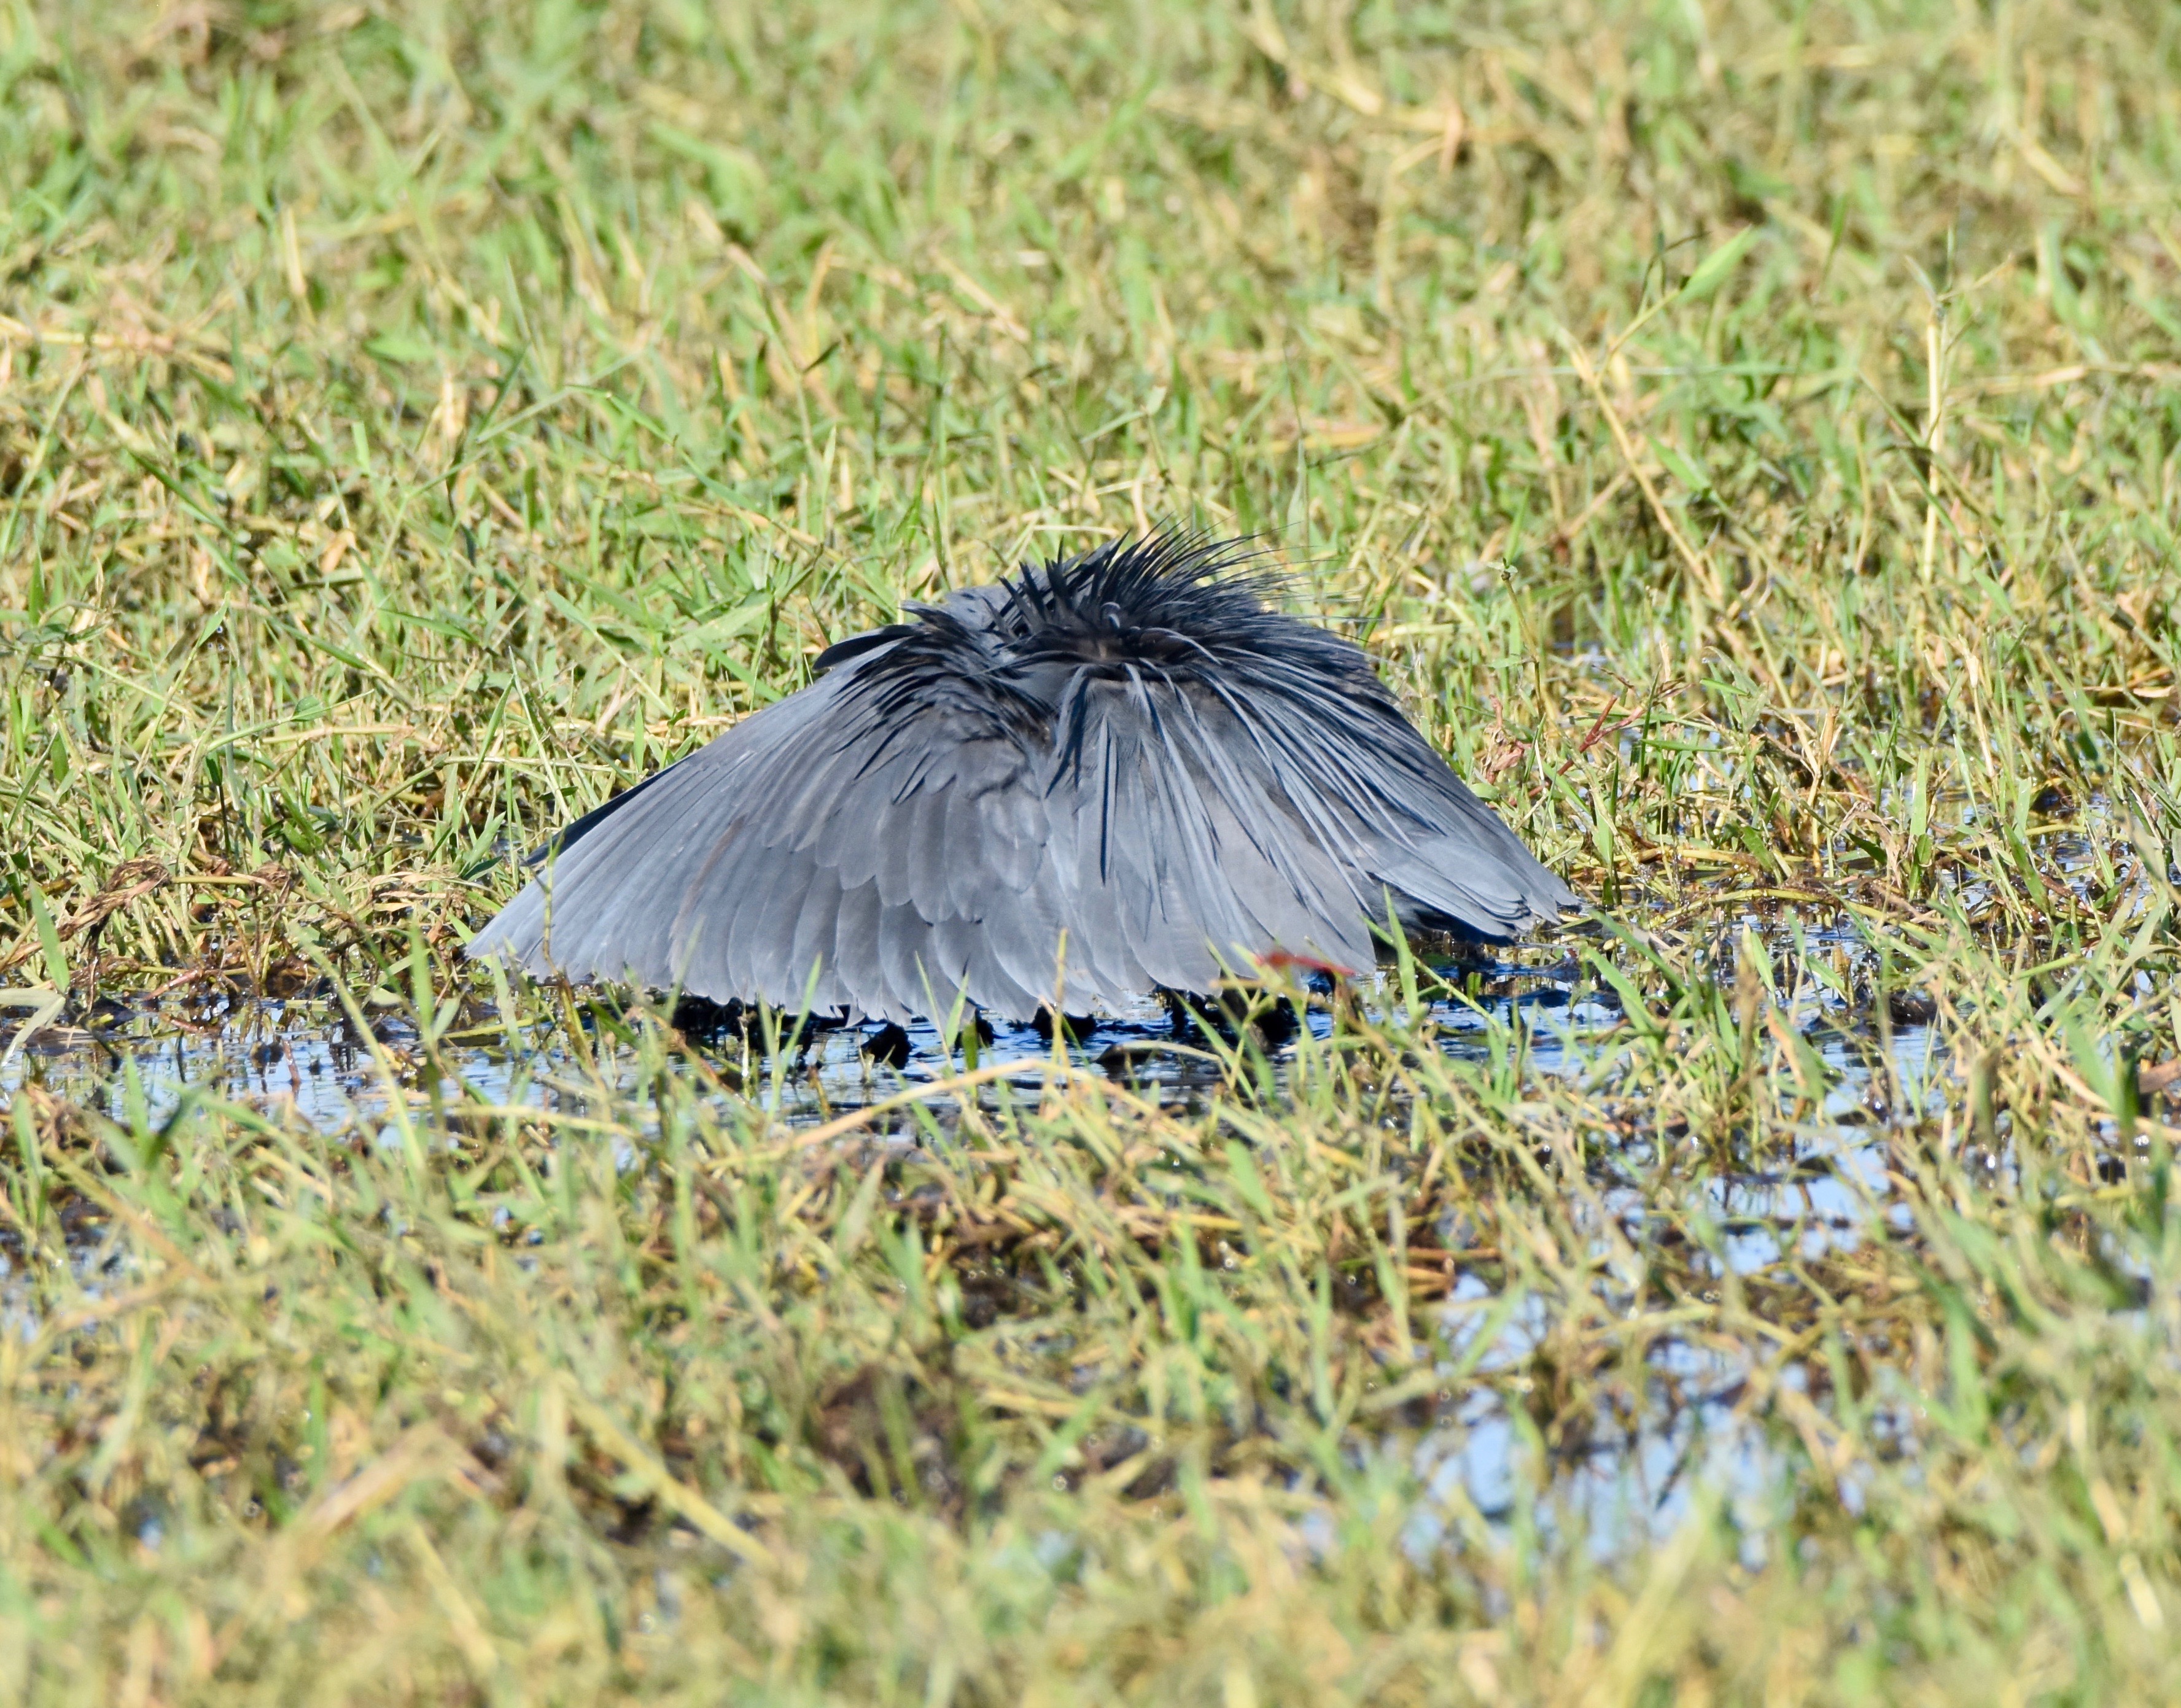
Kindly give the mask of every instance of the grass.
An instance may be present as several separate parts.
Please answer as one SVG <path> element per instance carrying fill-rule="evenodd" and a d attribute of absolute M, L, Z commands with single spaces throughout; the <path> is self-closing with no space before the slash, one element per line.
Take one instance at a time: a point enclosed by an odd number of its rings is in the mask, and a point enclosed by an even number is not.
<path fill-rule="evenodd" d="M 321 1129 L 279 1100 L 152 1102 L 127 1050 L 82 1096 L 40 1055 L 7 1110 L 0 1407 L 0 1681 L 19 1702 L 2102 1702 L 2181 1695 L 2181 1228 L 2171 1168 L 2181 788 L 2173 620 L 2181 488 L 2181 19 L 2160 3 L 1636 4 L 935 6 L 11 4 L 0 19 L 0 959 L 13 980 L 190 1026 L 269 995 L 323 1006 L 383 1089 L 370 1119 Z M 1344 1011 L 1268 1085 L 1246 1051 L 1187 1096 L 1074 1072 L 970 1095 L 811 1132 L 758 1095 L 793 1072 L 698 1047 L 652 1014 L 495 988 L 457 950 L 515 879 L 505 855 L 803 680 L 817 646 L 951 583 L 1165 517 L 1267 535 L 1298 566 L 1297 605 L 1364 638 L 1427 730 L 1616 925 L 1573 944 L 1572 1013 L 1600 1017 L 1542 1072 L 1530 1011 L 1456 972 L 1435 1022 Z M 1441 1467 L 1491 1450 L 1506 1467 L 1496 1496 Z M 458 1070 L 489 1054 L 508 1089 L 489 1101 Z M 1930 1023 L 1921 1077 L 1895 1031 Z"/>

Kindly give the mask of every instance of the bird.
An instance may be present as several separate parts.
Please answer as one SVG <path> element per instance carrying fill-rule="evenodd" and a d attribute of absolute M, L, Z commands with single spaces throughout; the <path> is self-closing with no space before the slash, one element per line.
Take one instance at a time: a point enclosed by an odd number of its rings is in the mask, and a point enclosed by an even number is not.
<path fill-rule="evenodd" d="M 903 609 L 902 620 L 837 641 L 814 658 L 814 679 L 571 823 L 529 858 L 537 874 L 467 945 L 538 976 L 638 985 L 709 1000 L 901 1024 L 974 1010 L 1009 1021 L 1120 1010 L 1150 993 L 1208 994 L 1276 967 L 1332 978 L 1370 968 L 1392 929 L 1504 945 L 1582 905 L 1415 729 L 1358 644 L 1277 608 L 1284 582 L 1255 542 L 1168 529 L 1119 538 Z"/>

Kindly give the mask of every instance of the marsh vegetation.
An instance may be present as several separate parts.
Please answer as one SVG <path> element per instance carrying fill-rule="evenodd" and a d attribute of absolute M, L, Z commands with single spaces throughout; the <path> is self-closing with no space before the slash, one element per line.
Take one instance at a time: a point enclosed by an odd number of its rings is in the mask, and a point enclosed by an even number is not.
<path fill-rule="evenodd" d="M 2118 1702 L 2181 1695 L 2181 1218 L 2173 1187 L 2181 777 L 2173 629 L 2181 454 L 2181 38 L 2171 7 L 2139 3 L 1044 5 L 58 4 L 0 14 L 0 979 L 67 1005 L 0 1011 L 0 1689 L 19 1702 Z M 743 1033 L 620 994 L 507 985 L 460 956 L 540 835 L 802 682 L 825 642 L 1012 564 L 1173 518 L 1267 538 L 1297 568 L 1295 609 L 1361 640 L 1426 734 L 1600 912 L 1595 928 L 1480 958 L 1420 948 L 1281 1039 L 1115 1016 L 1089 1037 Z"/>

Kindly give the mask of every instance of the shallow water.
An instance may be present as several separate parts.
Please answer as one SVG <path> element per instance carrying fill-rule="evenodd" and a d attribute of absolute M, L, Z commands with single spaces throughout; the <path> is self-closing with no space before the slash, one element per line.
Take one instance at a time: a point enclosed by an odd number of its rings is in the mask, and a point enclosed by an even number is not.
<path fill-rule="evenodd" d="M 26 1083 L 125 1124 L 141 1095 L 139 1118 L 163 1123 L 189 1094 L 297 1116 L 325 1132 L 385 1115 L 395 1076 L 413 1060 L 418 1027 L 398 1004 L 362 1011 L 361 1026 L 339 1003 L 304 999 L 124 1000 L 105 1005 L 94 1026 L 58 1022 L 19 1041 L 19 1016 L 0 1020 L 0 1050 L 16 1045 L 0 1077 L 0 1108 Z M 1486 1061 L 1511 1033 L 1521 1037 L 1524 1065 L 1542 1074 L 1574 1073 L 1587 1061 L 1586 1039 L 1614 1028 L 1621 1015 L 1611 995 L 1579 980 L 1572 961 L 1543 967 L 1510 961 L 1461 967 L 1469 1002 L 1437 1001 L 1429 1009 L 1443 1050 L 1452 1057 Z M 892 1066 L 873 1050 L 885 1042 L 875 1025 L 818 1029 L 802 1047 L 769 1061 L 732 1034 L 695 1039 L 709 1060 L 753 1070 L 747 1095 L 787 1123 L 816 1122 L 962 1070 L 966 1057 L 946 1049 L 937 1028 L 922 1022 L 906 1028 L 906 1059 Z M 563 1033 L 500 1023 L 489 1008 L 441 1035 L 439 1050 L 478 1099 L 494 1106 L 562 1107 L 566 1094 L 596 1089 Z M 1067 1044 L 1069 1060 L 1175 1095 L 1217 1086 L 1222 1076 L 1217 1050 L 1148 998 L 1128 1012 L 1103 1017 Z M 1845 1128 L 1865 1120 L 1875 1085 L 1861 1027 L 1837 993 L 1807 979 L 1788 1003 L 1793 1022 L 1810 1037 L 1834 1077 L 1819 1125 Z M 1052 1041 L 1036 1027 L 997 1022 L 976 1054 L 982 1066 L 1023 1062 L 1026 1085 L 1052 1057 Z M 1896 1079 L 1905 1086 L 1928 1076 L 1933 1066 L 1926 1027 L 1893 1026 Z M 1388 972 L 1366 1011 L 1399 1022 L 1399 997 Z M 1861 939 L 1845 929 L 1803 934 L 1811 954 Z M 628 1064 L 586 1020 L 586 1041 L 601 1063 Z M 1301 1019 L 1318 1039 L 1330 1035 L 1331 1017 L 1314 1006 Z"/>
<path fill-rule="evenodd" d="M 1594 1429 L 1576 1446 L 1549 1451 L 1498 1386 L 1474 1379 L 1518 1366 L 1551 1325 L 1544 1300 L 1526 1298 L 1482 1350 L 1470 1346 L 1495 1298 L 1485 1282 L 1466 1272 L 1438 1310 L 1442 1344 L 1470 1369 L 1423 1421 L 1358 1430 L 1355 1452 L 1400 1460 L 1425 1492 L 1409 1514 L 1402 1542 L 1418 1558 L 1461 1545 L 1479 1523 L 1498 1538 L 1521 1526 L 1579 1530 L 1604 1557 L 1666 1535 L 1707 1490 L 1753 1534 L 1762 1527 L 1767 1491 L 1778 1486 L 1778 1448 L 1735 1405 L 1747 1373 L 1731 1354 L 1668 1340 L 1654 1353 L 1649 1391 L 1619 1417 L 1601 1400 Z M 130 1126 L 163 1122 L 190 1094 L 301 1118 L 322 1130 L 394 1138 L 393 1104 L 420 1098 L 400 1071 L 418 1041 L 415 1022 L 398 1006 L 351 1015 L 327 1001 L 168 1001 L 112 1007 L 97 1029 L 58 1026 L 29 1039 L 0 1078 L 0 1105 L 26 1082 Z M 1876 1039 L 1852 993 L 1869 972 L 1866 941 L 1851 924 L 1802 934 L 1802 943 L 1753 915 L 1775 961 L 1797 981 L 1782 1001 L 1832 1076 L 1824 1104 L 1797 1136 L 1795 1177 L 1706 1175 L 1697 1187 L 1721 1230 L 1725 1262 L 1747 1274 L 1852 1241 L 1888 1192 L 1880 1149 L 1889 1124 L 1930 1108 L 1948 1066 L 1928 1027 L 1891 1028 L 1891 1085 L 1878 1081 Z M 1593 1054 L 1588 1040 L 1615 1027 L 1621 1011 L 1564 960 L 1546 966 L 1510 961 L 1460 969 L 1474 1002 L 1433 1005 L 1442 1050 L 1483 1061 L 1519 1036 L 1527 1068 L 1541 1074 L 1578 1073 Z M 875 1027 L 819 1032 L 805 1049 L 765 1062 L 732 1037 L 698 1045 L 716 1065 L 753 1068 L 745 1094 L 781 1121 L 809 1125 L 960 1070 L 933 1027 L 909 1028 L 908 1058 L 897 1068 L 870 1059 Z M 583 1108 L 599 1089 L 560 1028 L 501 1027 L 488 1005 L 442 1036 L 440 1052 L 478 1099 L 496 1107 Z M 1067 1048 L 1074 1063 L 1126 1076 L 1151 1097 L 1184 1106 L 1221 1084 L 1218 1060 L 1149 1000 L 1133 1011 L 1105 1018 Z M 979 1053 L 984 1064 L 1024 1063 L 1024 1085 L 1035 1086 L 1054 1046 L 1035 1028 L 999 1026 Z M 604 1072 L 633 1085 L 633 1055 L 588 1023 L 584 1041 Z M 1630 1231 L 1647 1211 L 1639 1193 L 1604 1187 L 1599 1202 Z M 1847 970 L 1836 989 L 1806 971 L 1828 956 Z M 1399 1002 L 1389 973 L 1376 993 L 1388 1011 Z M 1304 1021 L 1322 1039 L 1330 1017 L 1313 1008 Z M 1740 923 L 1717 935 L 1725 955 Z"/>

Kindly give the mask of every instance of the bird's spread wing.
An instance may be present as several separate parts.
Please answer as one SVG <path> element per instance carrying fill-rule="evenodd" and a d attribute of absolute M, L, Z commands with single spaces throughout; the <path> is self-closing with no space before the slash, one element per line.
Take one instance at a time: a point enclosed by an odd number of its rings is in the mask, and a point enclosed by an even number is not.
<path fill-rule="evenodd" d="M 766 709 L 571 828 L 535 879 L 471 946 L 472 955 L 507 954 L 533 972 L 559 971 L 577 978 L 628 978 L 651 987 L 905 1020 L 949 1007 L 958 993 L 1000 1013 L 1028 1017 L 1057 991 L 1063 918 L 1039 755 L 1019 726 L 955 679 L 941 677 L 904 696 L 880 692 L 863 673 L 883 648 Z M 1090 1000 L 1118 1001 L 1126 987 L 1086 990 Z"/>
<path fill-rule="evenodd" d="M 570 827 L 533 882 L 472 944 L 472 954 L 507 953 L 530 968 L 902 1021 L 947 1010 L 958 996 L 1005 1016 L 1113 1005 L 1154 985 L 1202 992 L 1277 951 L 1350 969 L 1370 966 L 1389 891 L 1405 924 L 1438 923 L 1504 939 L 1574 900 L 1416 734 L 1353 644 L 1266 609 L 1250 588 L 1213 578 L 1229 562 L 1168 539 L 950 596 L 946 606 L 837 645 L 820 659 L 830 673 Z"/>
<path fill-rule="evenodd" d="M 1159 680 L 1083 682 L 1055 730 L 1029 740 L 980 707 L 944 697 L 881 708 L 844 675 L 768 708 L 575 826 L 532 884 L 472 946 L 472 954 L 509 952 L 531 970 L 605 978 L 903 1020 L 947 1008 L 959 991 L 980 1007 L 1022 1018 L 1043 1006 L 1110 1006 L 1155 985 L 1202 991 L 1276 947 L 1344 967 L 1370 964 L 1369 927 L 1339 862 L 1310 835 L 1269 767 L 1234 763 L 1228 715 Z"/>
<path fill-rule="evenodd" d="M 1208 990 L 1223 975 L 1244 974 L 1275 948 L 1352 968 L 1371 964 L 1372 941 L 1336 855 L 1316 837 L 1274 774 L 1238 746 L 1231 717 L 1222 704 L 1151 673 L 1134 672 L 1116 680 L 1085 677 L 1063 693 L 1055 734 L 1051 813 L 1076 961 L 1126 989 L 1156 983 L 1182 990 Z"/>
<path fill-rule="evenodd" d="M 1488 938 L 1510 938 L 1538 922 L 1552 920 L 1578 900 L 1462 782 L 1408 722 L 1357 654 L 1356 669 L 1311 675 L 1272 672 L 1251 696 L 1222 696 L 1234 730 L 1225 744 L 1240 763 L 1265 771 L 1268 787 L 1288 802 L 1311 838 L 1336 856 L 1355 901 L 1382 923 L 1389 890 L 1406 925 L 1429 922 Z"/>
<path fill-rule="evenodd" d="M 1457 778 L 1372 680 L 1257 684 L 1249 697 L 1140 672 L 1124 680 L 1079 680 L 1061 697 L 1052 817 L 1080 962 L 1110 945 L 1126 947 L 1130 965 L 1094 964 L 1104 980 L 1199 991 L 1277 951 L 1354 970 L 1370 967 L 1389 895 L 1404 924 L 1430 923 L 1502 939 L 1557 915 L 1576 898 Z"/>

